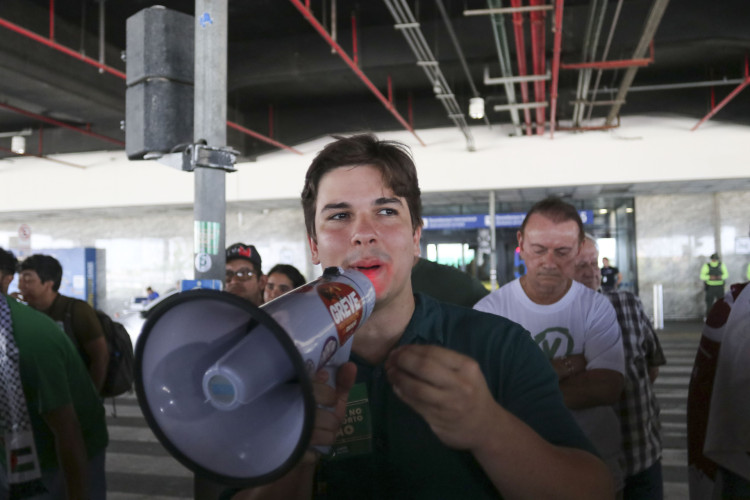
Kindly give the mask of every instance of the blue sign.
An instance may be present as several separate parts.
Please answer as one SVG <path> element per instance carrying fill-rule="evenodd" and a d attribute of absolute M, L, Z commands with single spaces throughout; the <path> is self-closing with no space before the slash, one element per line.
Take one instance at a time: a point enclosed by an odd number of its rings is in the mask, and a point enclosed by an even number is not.
<path fill-rule="evenodd" d="M 423 216 L 424 230 L 474 229 L 489 227 L 489 214 L 463 214 L 461 215 L 429 216 Z M 523 211 L 515 213 L 503 213 L 495 215 L 495 227 L 506 228 L 515 228 L 520 227 L 526 215 Z M 594 217 L 593 210 L 581 210 L 579 214 L 584 225 L 588 225 L 593 224 Z"/>
<path fill-rule="evenodd" d="M 180 280 L 180 291 L 185 291 L 195 289 L 206 289 L 221 290 L 223 289 L 223 285 L 221 280 L 209 279 L 205 279 L 201 280 Z"/>

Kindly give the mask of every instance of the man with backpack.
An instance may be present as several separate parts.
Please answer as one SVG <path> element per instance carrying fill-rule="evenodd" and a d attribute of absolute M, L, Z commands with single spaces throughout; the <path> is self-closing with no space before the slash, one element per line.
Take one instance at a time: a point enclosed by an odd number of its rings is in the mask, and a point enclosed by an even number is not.
<path fill-rule="evenodd" d="M 84 301 L 62 295 L 58 292 L 62 278 L 62 265 L 53 257 L 48 255 L 34 254 L 25 259 L 20 265 L 18 286 L 23 300 L 32 307 L 46 314 L 59 324 L 62 329 L 70 336 L 82 357 L 97 391 L 101 392 L 107 373 L 109 358 L 109 352 L 101 323 L 94 309 Z"/>

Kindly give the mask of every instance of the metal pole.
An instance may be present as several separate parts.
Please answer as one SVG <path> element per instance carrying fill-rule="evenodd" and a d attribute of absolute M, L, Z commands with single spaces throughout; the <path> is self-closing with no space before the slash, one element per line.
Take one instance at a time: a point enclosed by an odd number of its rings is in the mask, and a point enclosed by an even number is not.
<path fill-rule="evenodd" d="M 490 237 L 491 252 L 490 255 L 490 287 L 492 291 L 498 288 L 497 277 L 497 262 L 496 239 L 495 214 L 495 191 L 489 191 L 489 215 Z"/>
<path fill-rule="evenodd" d="M 226 146 L 227 88 L 227 22 L 228 0 L 195 0 L 195 65 L 194 142 L 216 147 Z M 194 238 L 194 263 L 195 279 L 212 279 L 223 280 L 225 272 L 225 214 L 226 208 L 225 171 L 217 168 L 195 167 Z"/>
<path fill-rule="evenodd" d="M 663 286 L 660 282 L 653 285 L 653 297 L 654 315 L 654 319 L 653 323 L 655 329 L 659 330 L 664 329 L 663 295 Z"/>
<path fill-rule="evenodd" d="M 104 73 L 103 67 L 105 64 L 105 0 L 100 0 L 99 11 L 99 63 L 103 66 L 98 69 L 100 74 Z"/>

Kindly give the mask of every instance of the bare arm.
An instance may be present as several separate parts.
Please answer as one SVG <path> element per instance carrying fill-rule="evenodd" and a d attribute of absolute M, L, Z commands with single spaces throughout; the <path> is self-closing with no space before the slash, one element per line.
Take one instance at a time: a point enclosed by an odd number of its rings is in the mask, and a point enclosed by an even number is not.
<path fill-rule="evenodd" d="M 612 405 L 619 400 L 624 384 L 624 378 L 622 374 L 614 370 L 602 369 L 594 369 L 584 371 L 560 381 L 560 387 L 566 406 L 571 409 L 581 409 L 605 405 Z"/>
<path fill-rule="evenodd" d="M 54 435 L 55 447 L 59 464 L 65 480 L 67 499 L 89 499 L 87 468 L 88 458 L 78 418 L 72 404 L 71 403 L 41 415 Z"/>
<path fill-rule="evenodd" d="M 356 375 L 356 365 L 349 362 L 341 366 L 337 372 L 335 389 L 326 384 L 329 375 L 324 369 L 318 372 L 313 385 L 316 401 L 318 405 L 313 432 L 311 438 L 311 446 L 329 446 L 333 444 L 341 424 L 344 419 L 349 392 L 354 383 Z M 319 456 L 314 450 L 310 449 L 305 454 L 301 462 L 280 479 L 267 485 L 241 491 L 233 496 L 232 500 L 257 500 L 282 498 L 287 499 L 302 499 L 309 500 L 312 496 L 313 476 Z M 335 410 L 324 409 L 319 406 L 324 406 Z"/>
<path fill-rule="evenodd" d="M 569 377 L 582 372 L 585 371 L 587 362 L 583 354 L 572 355 L 556 358 L 550 360 L 552 366 L 561 381 Z"/>
<path fill-rule="evenodd" d="M 473 359 L 438 346 L 410 345 L 393 350 L 386 362 L 387 374 L 397 396 L 423 417 L 441 441 L 448 447 L 470 451 L 504 498 L 613 499 L 614 490 L 609 472 L 601 461 L 587 452 L 550 444 L 529 427 L 499 405 L 490 392 L 480 368 Z"/>
<path fill-rule="evenodd" d="M 101 336 L 87 342 L 83 347 L 90 360 L 89 371 L 90 376 L 98 392 L 102 389 L 106 376 L 109 359 L 109 354 L 105 338 Z"/>

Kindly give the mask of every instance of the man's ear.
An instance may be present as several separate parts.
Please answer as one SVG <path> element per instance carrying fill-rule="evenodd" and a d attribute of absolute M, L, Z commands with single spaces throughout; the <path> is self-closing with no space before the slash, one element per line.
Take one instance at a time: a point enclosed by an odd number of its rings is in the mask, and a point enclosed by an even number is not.
<path fill-rule="evenodd" d="M 421 227 L 417 227 L 413 235 L 414 250 L 414 254 L 412 254 L 416 257 L 419 257 L 421 253 L 420 241 L 421 237 L 422 229 Z"/>
<path fill-rule="evenodd" d="M 42 287 L 44 288 L 44 292 L 48 293 L 50 292 L 54 292 L 53 288 L 54 286 L 54 281 L 50 279 L 50 280 L 45 281 L 41 282 Z"/>
<path fill-rule="evenodd" d="M 316 265 L 320 264 L 320 261 L 318 253 L 318 249 L 317 244 L 314 238 L 308 234 L 308 242 L 310 247 L 312 263 Z"/>

